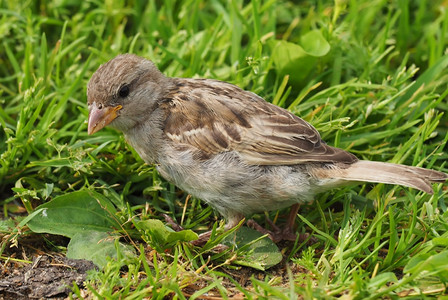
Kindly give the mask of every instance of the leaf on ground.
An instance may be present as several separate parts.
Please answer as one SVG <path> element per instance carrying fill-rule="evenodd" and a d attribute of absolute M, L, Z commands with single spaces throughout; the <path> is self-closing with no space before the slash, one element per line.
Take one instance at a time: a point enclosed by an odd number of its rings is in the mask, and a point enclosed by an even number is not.
<path fill-rule="evenodd" d="M 102 195 L 93 191 L 84 190 L 74 192 L 56 197 L 51 201 L 39 206 L 36 210 L 37 213 L 27 222 L 28 227 L 34 232 L 56 234 L 66 236 L 71 238 L 78 233 L 83 233 L 87 231 L 93 231 L 110 232 L 121 226 L 112 216 L 116 210 L 110 201 Z"/>
<path fill-rule="evenodd" d="M 143 235 L 144 240 L 148 242 L 153 248 L 160 252 L 173 247 L 177 242 L 187 242 L 195 240 L 199 237 L 197 234 L 191 230 L 184 230 L 177 232 L 174 231 L 170 228 L 164 225 L 162 221 L 155 219 L 150 219 L 148 220 L 140 221 L 136 223 L 136 228 L 143 232 L 144 236 Z"/>
<path fill-rule="evenodd" d="M 247 227 L 242 227 L 233 234 L 229 236 L 224 240 L 224 244 L 230 246 L 235 246 L 238 252 L 243 253 L 234 263 L 245 266 L 264 271 L 265 270 L 280 263 L 283 258 L 281 253 L 275 243 L 267 237 L 263 237 L 263 234 L 257 231 Z"/>
<path fill-rule="evenodd" d="M 72 237 L 68 245 L 66 254 L 67 258 L 76 259 L 83 259 L 92 261 L 96 265 L 101 268 L 105 267 L 108 261 L 107 257 L 117 259 L 117 253 L 120 253 L 122 257 L 131 257 L 135 256 L 134 249 L 130 246 L 117 241 L 118 236 L 112 236 L 105 232 L 93 231 L 86 232 L 88 233 L 79 232 Z"/>

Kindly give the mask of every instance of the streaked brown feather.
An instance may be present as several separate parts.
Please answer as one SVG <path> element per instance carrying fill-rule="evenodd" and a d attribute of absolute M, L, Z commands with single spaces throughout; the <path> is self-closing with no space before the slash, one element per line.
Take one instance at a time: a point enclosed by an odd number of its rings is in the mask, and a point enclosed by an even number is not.
<path fill-rule="evenodd" d="M 253 93 L 245 91 L 236 86 L 223 82 L 212 80 L 176 79 L 176 89 L 169 94 L 161 106 L 165 106 L 167 115 L 163 132 L 172 140 L 180 144 L 190 145 L 196 151 L 205 152 L 199 156 L 207 158 L 212 155 L 227 151 L 237 150 L 245 163 L 259 165 L 284 165 L 301 164 L 309 162 L 335 162 L 352 163 L 358 160 L 355 156 L 343 150 L 326 145 L 322 140 L 317 130 L 308 123 L 286 110 L 273 105 Z"/>

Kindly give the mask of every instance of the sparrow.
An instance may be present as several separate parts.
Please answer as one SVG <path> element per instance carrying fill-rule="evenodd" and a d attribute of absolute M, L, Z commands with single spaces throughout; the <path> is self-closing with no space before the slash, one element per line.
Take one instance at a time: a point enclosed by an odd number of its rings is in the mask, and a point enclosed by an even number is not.
<path fill-rule="evenodd" d="M 88 135 L 93 134 L 107 126 L 123 132 L 126 140 L 147 164 L 155 164 L 158 171 L 165 179 L 211 206 L 227 220 L 225 230 L 231 229 L 246 217 L 256 213 L 292 207 L 287 223 L 287 228 L 292 228 L 300 204 L 312 202 L 316 194 L 351 183 L 366 182 L 393 184 L 414 188 L 432 194 L 433 190 L 431 184 L 445 182 L 448 175 L 439 171 L 404 165 L 363 160 L 344 150 L 330 146 L 322 140 L 318 131 L 310 124 L 289 111 L 269 103 L 259 96 L 227 82 L 209 79 L 173 78 L 164 76 L 151 61 L 132 54 L 121 54 L 101 66 L 92 76 L 87 86 L 88 118 Z M 204 233 L 199 239 L 208 239 L 211 233 Z M 290 229 L 285 231 L 285 236 L 290 236 Z"/>

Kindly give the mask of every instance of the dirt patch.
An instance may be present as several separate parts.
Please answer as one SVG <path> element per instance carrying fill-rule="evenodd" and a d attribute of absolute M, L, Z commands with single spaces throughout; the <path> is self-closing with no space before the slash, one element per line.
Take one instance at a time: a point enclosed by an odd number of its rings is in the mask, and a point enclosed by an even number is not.
<path fill-rule="evenodd" d="M 10 261 L 5 263 L 1 263 L 0 288 L 0 299 L 38 299 L 43 298 L 62 299 L 68 296 L 71 291 L 70 287 L 75 283 L 81 287 L 87 276 L 87 271 L 95 268 L 94 264 L 90 261 L 68 259 L 64 257 L 58 256 L 39 255 L 34 258 L 32 263 L 25 266 L 19 266 L 15 263 Z"/>

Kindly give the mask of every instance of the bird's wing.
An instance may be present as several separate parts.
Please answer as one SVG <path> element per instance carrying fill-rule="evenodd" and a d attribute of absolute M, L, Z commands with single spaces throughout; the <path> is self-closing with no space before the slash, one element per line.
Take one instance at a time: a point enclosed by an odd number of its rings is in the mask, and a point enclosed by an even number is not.
<path fill-rule="evenodd" d="M 214 80 L 182 79 L 177 79 L 177 88 L 166 99 L 162 104 L 167 114 L 164 126 L 165 135 L 181 147 L 186 147 L 192 150 L 199 158 L 207 158 L 219 153 L 230 151 L 237 151 L 244 162 L 256 165 L 285 165 L 300 164 L 312 162 L 339 162 L 352 163 L 357 160 L 355 156 L 343 150 L 326 145 L 322 140 L 317 130 L 308 123 L 286 110 L 266 102 L 260 97 L 231 84 Z"/>

